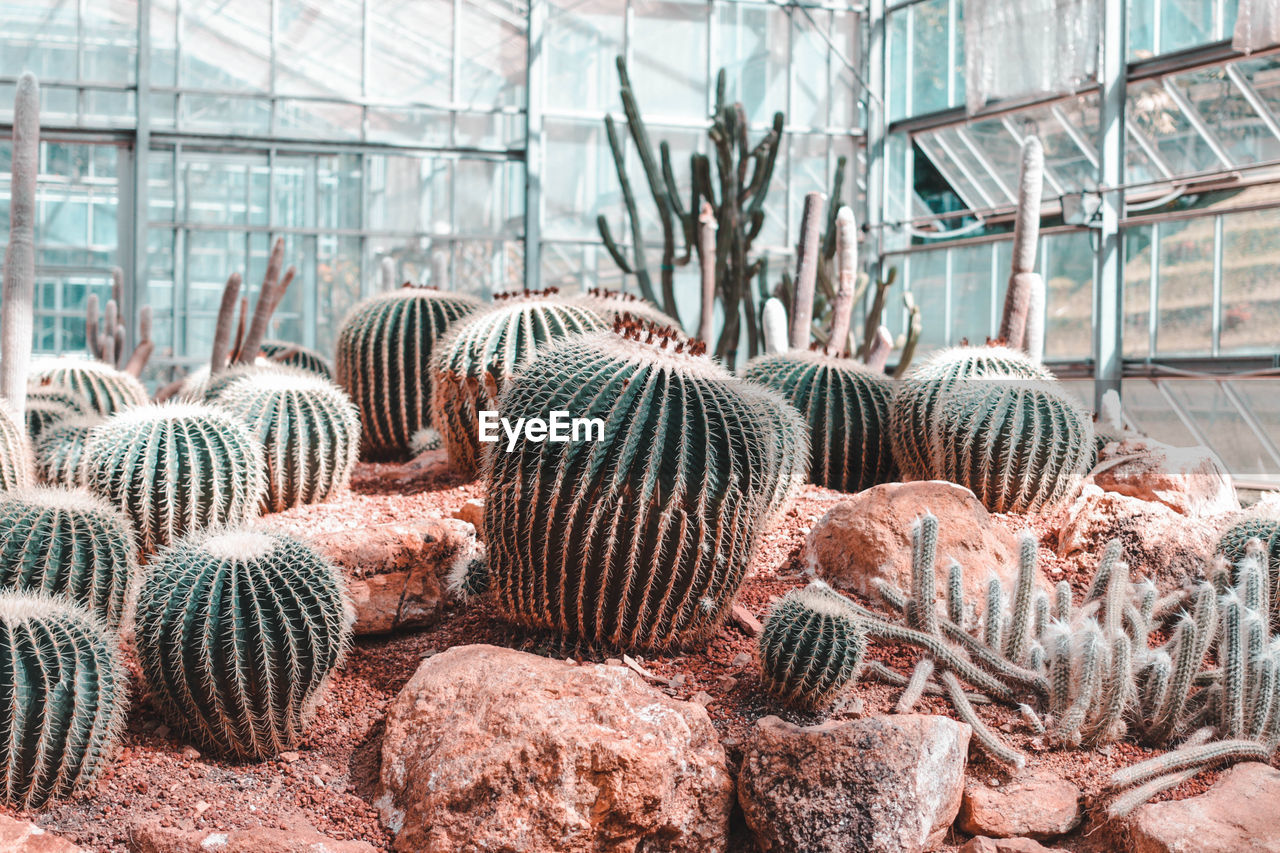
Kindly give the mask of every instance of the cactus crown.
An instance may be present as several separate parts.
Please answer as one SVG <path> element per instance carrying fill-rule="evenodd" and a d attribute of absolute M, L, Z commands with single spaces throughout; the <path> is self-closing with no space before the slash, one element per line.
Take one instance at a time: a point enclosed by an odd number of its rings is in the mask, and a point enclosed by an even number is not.
<path fill-rule="evenodd" d="M 259 350 L 265 359 L 273 363 L 304 370 L 330 380 L 333 380 L 333 371 L 329 362 L 321 353 L 303 346 L 283 341 L 265 340 L 260 346 Z"/>
<path fill-rule="evenodd" d="M 677 322 L 656 306 L 631 293 L 600 288 L 591 288 L 584 293 L 573 297 L 570 301 L 584 306 L 594 311 L 607 322 L 611 322 L 625 314 L 640 320 L 666 326 L 676 326 Z"/>
<path fill-rule="evenodd" d="M 128 408 L 146 405 L 149 399 L 146 389 L 136 377 L 103 362 L 71 358 L 37 360 L 32 366 L 32 384 L 66 390 L 84 399 L 91 410 L 105 417 Z"/>

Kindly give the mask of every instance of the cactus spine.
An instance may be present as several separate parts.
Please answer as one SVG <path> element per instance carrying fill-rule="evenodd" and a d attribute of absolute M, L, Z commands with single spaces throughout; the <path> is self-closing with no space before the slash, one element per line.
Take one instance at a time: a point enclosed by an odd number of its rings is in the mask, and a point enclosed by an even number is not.
<path fill-rule="evenodd" d="M 164 717 L 187 732 L 196 742 L 226 756 L 265 758 L 296 746 L 323 694 L 328 677 L 340 663 L 349 644 L 353 619 L 339 572 L 311 548 L 286 535 L 250 530 L 218 530 L 182 539 L 156 557 L 138 596 L 137 645 L 143 672 Z"/>
<path fill-rule="evenodd" d="M 39 361 L 33 365 L 33 381 L 48 387 L 62 389 L 83 398 L 93 412 L 106 417 L 129 408 L 146 405 L 149 399 L 146 389 L 136 377 L 103 362 L 69 358 Z"/>
<path fill-rule="evenodd" d="M 826 705 L 855 678 L 867 645 L 863 631 L 836 594 L 820 581 L 805 588 L 792 591 L 774 604 L 765 620 L 759 643 L 760 659 L 765 689 L 783 700 L 807 709 L 819 709 Z"/>
<path fill-rule="evenodd" d="M 125 721 L 129 679 L 115 644 L 115 635 L 89 613 L 63 599 L 36 594 L 0 593 L 0 694 L 6 698 L 0 705 L 0 731 L 4 734 L 5 772 L 0 775 L 0 800 L 15 808 L 34 809 L 88 786 L 114 752 Z"/>
<path fill-rule="evenodd" d="M 25 429 L 20 428 L 18 422 L 3 401 L 0 401 L 0 491 L 22 488 L 31 484 L 33 480 L 33 454 Z"/>
<path fill-rule="evenodd" d="M 244 425 L 220 409 L 198 404 L 170 403 L 135 408 L 105 421 L 91 431 L 84 453 L 84 477 L 89 490 L 123 509 L 135 528 L 142 550 L 150 552 L 186 534 L 213 526 L 241 523 L 257 515 L 264 490 L 262 447 Z"/>
<path fill-rule="evenodd" d="M 371 297 L 355 307 L 342 324 L 338 336 L 335 370 L 338 381 L 360 410 L 363 449 L 374 454 L 398 454 L 406 452 L 410 438 L 417 430 L 431 425 L 430 363 L 440 336 L 451 323 L 479 308 L 479 303 L 471 297 L 424 288 L 408 287 Z"/>
<path fill-rule="evenodd" d="M 81 463 L 85 445 L 91 430 L 103 422 L 103 418 L 95 414 L 67 418 L 43 430 L 34 452 L 36 469 L 39 477 L 45 483 L 76 487 L 85 485 Z"/>

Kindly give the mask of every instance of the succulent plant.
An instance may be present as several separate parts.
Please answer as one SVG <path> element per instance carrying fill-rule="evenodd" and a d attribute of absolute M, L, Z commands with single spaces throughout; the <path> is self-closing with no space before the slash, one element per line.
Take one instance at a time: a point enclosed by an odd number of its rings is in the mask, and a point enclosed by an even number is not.
<path fill-rule="evenodd" d="M 93 414 L 66 418 L 44 429 L 34 449 L 36 471 L 40 479 L 45 483 L 76 487 L 85 485 L 81 464 L 84 450 L 90 431 L 105 420 L 100 416 Z"/>
<path fill-rule="evenodd" d="M 423 453 L 440 449 L 444 445 L 439 431 L 430 427 L 424 427 L 413 434 L 410 441 L 410 454 L 417 456 Z"/>
<path fill-rule="evenodd" d="M 66 390 L 84 399 L 92 411 L 105 417 L 129 408 L 146 405 L 149 401 L 146 389 L 136 377 L 103 362 L 71 358 L 61 358 L 35 362 L 32 366 L 32 384 Z"/>
<path fill-rule="evenodd" d="M 14 808 L 35 809 L 88 786 L 114 752 L 125 721 L 129 679 L 116 647 L 116 635 L 89 613 L 66 599 L 39 594 L 0 592 L 0 696 L 0 732 L 4 732 L 5 772 L 0 775 L 0 800 Z"/>
<path fill-rule="evenodd" d="M 440 431 L 451 465 L 465 476 L 475 477 L 480 469 L 479 411 L 498 409 L 497 399 L 512 375 L 553 341 L 567 336 L 607 328 L 603 320 L 592 310 L 557 298 L 554 288 L 541 293 L 499 295 L 497 305 L 460 323 L 439 343 L 432 360 L 432 424 Z"/>
<path fill-rule="evenodd" d="M 40 435 L 46 428 L 67 418 L 76 416 L 77 412 L 56 398 L 47 396 L 37 396 L 28 392 L 27 402 L 25 410 L 25 424 L 28 437 L 32 442 L 37 441 Z"/>
<path fill-rule="evenodd" d="M 802 589 L 792 591 L 775 603 L 765 620 L 759 642 L 759 649 L 764 687 L 784 701 L 809 709 L 817 709 L 826 705 L 855 678 L 867 646 L 866 637 L 857 620 L 844 605 L 844 600 L 820 580 Z"/>
<path fill-rule="evenodd" d="M 11 490 L 25 487 L 31 484 L 34 478 L 33 467 L 33 453 L 25 430 L 20 428 L 11 411 L 6 405 L 0 402 L 0 491 Z"/>
<path fill-rule="evenodd" d="M 290 368 L 248 374 L 220 388 L 212 401 L 245 422 L 264 449 L 266 485 L 264 511 L 277 512 L 304 504 L 323 502 L 337 495 L 347 486 L 358 455 L 360 422 L 358 413 L 342 389 L 315 374 Z"/>
<path fill-rule="evenodd" d="M 126 518 L 119 510 L 84 491 L 39 486 L 28 489 L 0 494 L 0 587 L 21 591 L 37 591 L 64 596 L 97 615 L 109 628 L 117 628 L 127 619 L 137 568 L 133 535 Z"/>
<path fill-rule="evenodd" d="M 401 454 L 408 450 L 410 437 L 421 428 L 431 425 L 431 363 L 439 338 L 453 322 L 479 309 L 479 302 L 468 296 L 427 288 L 408 287 L 375 296 L 357 305 L 343 322 L 339 332 L 335 367 L 337 380 L 360 410 L 363 448 L 375 454 Z"/>
<path fill-rule="evenodd" d="M 590 309 L 607 323 L 612 323 L 625 314 L 637 321 L 680 329 L 679 323 L 656 306 L 633 294 L 620 291 L 597 288 L 592 288 L 582 294 L 571 297 L 569 301 Z"/>
<path fill-rule="evenodd" d="M 618 329 L 569 338 L 546 350 L 509 380 L 497 406 L 508 420 L 560 411 L 599 421 L 595 440 L 525 441 L 493 449 L 487 469 L 484 525 L 489 583 L 503 618 L 522 625 L 551 629 L 586 642 L 626 648 L 666 648 L 701 639 L 722 620 L 743 578 L 758 537 L 794 469 L 797 447 L 783 448 L 783 419 L 796 417 L 778 395 L 734 377 L 705 355 L 704 345 L 686 340 L 672 330 L 619 322 Z"/>
<path fill-rule="evenodd" d="M 261 357 L 272 363 L 308 371 L 329 380 L 333 380 L 333 371 L 328 359 L 315 350 L 284 341 L 264 340 L 259 348 Z"/>
<path fill-rule="evenodd" d="M 1263 514 L 1257 514 L 1240 519 L 1221 537 L 1216 550 L 1225 557 L 1228 562 L 1234 564 L 1245 558 L 1247 542 L 1256 538 L 1261 542 L 1266 558 L 1270 581 L 1273 590 L 1271 619 L 1273 626 L 1280 627 L 1280 614 L 1276 613 L 1280 605 L 1280 533 L 1280 517 L 1273 517 Z"/>
<path fill-rule="evenodd" d="M 214 526 L 241 523 L 257 515 L 265 488 L 263 449 L 244 424 L 220 409 L 200 404 L 166 403 L 127 410 L 92 429 L 85 448 L 83 466 L 85 481 L 90 490 L 123 509 L 131 521 L 144 551 L 150 552 L 186 534 Z"/>
<path fill-rule="evenodd" d="M 139 593 L 136 621 L 138 654 L 146 680 L 164 717 L 200 744 L 228 757 L 265 758 L 296 746 L 324 692 L 328 677 L 339 665 L 350 642 L 353 617 L 339 570 L 308 546 L 284 534 L 249 529 L 218 529 L 183 538 L 156 556 Z"/>

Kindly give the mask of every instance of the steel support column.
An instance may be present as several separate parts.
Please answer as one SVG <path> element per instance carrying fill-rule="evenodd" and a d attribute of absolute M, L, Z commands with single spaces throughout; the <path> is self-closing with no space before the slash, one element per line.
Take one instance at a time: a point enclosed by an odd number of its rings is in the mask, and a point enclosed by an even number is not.
<path fill-rule="evenodd" d="M 865 113 L 867 122 L 866 141 L 866 175 L 865 179 L 867 212 L 866 237 L 869 251 L 863 253 L 870 258 L 869 273 L 873 281 L 879 280 L 885 247 L 883 228 L 887 195 L 885 159 L 886 153 L 886 101 L 887 23 L 884 0 L 870 0 L 868 8 L 867 90 Z"/>
<path fill-rule="evenodd" d="M 1093 306 L 1093 354 L 1095 370 L 1095 408 L 1100 409 L 1103 397 L 1110 389 L 1120 393 L 1122 372 L 1123 294 L 1124 269 L 1123 260 L 1123 236 L 1119 224 L 1124 205 L 1125 105 L 1127 78 L 1127 4 L 1120 2 L 1101 3 L 1103 17 L 1101 30 L 1102 48 L 1099 75 L 1101 87 L 1100 111 L 1099 184 L 1102 189 Z"/>
<path fill-rule="evenodd" d="M 132 161 L 130 211 L 132 220 L 129 243 L 121 260 L 121 268 L 126 271 L 128 282 L 123 291 L 120 309 L 126 331 L 125 349 L 130 352 L 136 344 L 137 314 L 140 305 L 147 304 L 148 262 L 149 237 L 148 230 L 148 187 L 151 138 L 151 71 L 150 64 L 151 0 L 139 0 L 137 8 L 136 102 L 136 123 Z"/>
<path fill-rule="evenodd" d="M 542 185 L 545 136 L 543 121 L 543 109 L 545 74 L 544 34 L 547 15 L 547 4 L 542 0 L 530 0 L 528 7 L 526 86 L 527 93 L 525 159 L 525 231 L 524 286 L 529 289 L 540 289 L 541 273 L 541 229 L 544 211 Z"/>

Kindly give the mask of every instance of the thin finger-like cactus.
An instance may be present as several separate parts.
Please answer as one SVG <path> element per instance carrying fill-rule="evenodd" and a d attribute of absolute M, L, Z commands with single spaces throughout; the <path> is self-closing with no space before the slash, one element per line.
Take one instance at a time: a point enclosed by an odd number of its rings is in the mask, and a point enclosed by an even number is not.
<path fill-rule="evenodd" d="M 508 620 L 612 647 L 662 649 L 703 639 L 724 617 L 741 582 L 763 526 L 775 511 L 797 458 L 807 459 L 802 437 L 785 447 L 786 419 L 795 417 L 778 395 L 734 377 L 705 355 L 705 347 L 670 330 L 619 322 L 617 330 L 567 338 L 546 351 L 509 380 L 497 407 L 508 420 L 562 410 L 596 422 L 576 441 L 521 441 L 487 451 L 484 529 L 490 579 L 500 614 Z"/>
<path fill-rule="evenodd" d="M 305 544 L 283 534 L 242 529 L 212 531 L 183 539 L 161 552 L 151 564 L 138 597 L 136 645 L 144 674 L 162 715 L 202 746 L 223 755 L 259 759 L 296 747 L 324 693 L 329 675 L 339 666 L 350 641 L 353 616 L 338 569 Z"/>
<path fill-rule="evenodd" d="M 34 809 L 88 787 L 115 752 L 125 722 L 128 694 L 128 675 L 116 646 L 116 635 L 91 614 L 65 599 L 41 594 L 0 592 L 0 697 L 0 729 L 5 757 L 4 773 L 0 773 L 0 801 L 19 809 Z"/>
<path fill-rule="evenodd" d="M 835 593 L 820 580 L 803 589 L 792 591 L 775 603 L 765 620 L 759 642 L 759 650 L 764 688 L 784 701 L 808 709 L 819 709 L 827 705 L 855 678 L 867 645 L 866 638 L 858 623 Z"/>
<path fill-rule="evenodd" d="M 142 549 L 148 553 L 187 534 L 214 526 L 241 523 L 258 515 L 265 484 L 262 447 L 244 424 L 220 409 L 200 404 L 170 403 L 134 408 L 109 419 L 91 431 L 84 453 L 84 478 L 89 490 L 122 508 L 133 524 Z"/>
<path fill-rule="evenodd" d="M 71 487 L 79 487 L 85 485 L 81 463 L 86 442 L 92 429 L 102 423 L 104 419 L 96 414 L 70 417 L 50 426 L 43 431 L 34 449 L 35 467 L 40 480 L 46 483 Z"/>
<path fill-rule="evenodd" d="M 94 412 L 106 417 L 129 408 L 145 405 L 150 401 L 146 389 L 136 377 L 103 362 L 69 358 L 36 361 L 32 366 L 32 383 L 66 390 L 83 398 Z"/>
<path fill-rule="evenodd" d="M 479 309 L 479 302 L 472 297 L 428 288 L 407 287 L 372 297 L 356 306 L 343 322 L 339 332 L 335 365 L 336 379 L 360 410 L 363 449 L 375 455 L 404 454 L 414 432 L 431 424 L 431 363 L 439 339 L 451 323 Z"/>
<path fill-rule="evenodd" d="M 4 401 L 0 401 L 0 491 L 17 489 L 31 485 L 34 479 L 33 458 L 34 454 L 26 430 L 20 427 L 14 415 Z"/>
<path fill-rule="evenodd" d="M 64 596 L 91 611 L 111 629 L 118 628 L 128 617 L 138 571 L 133 535 L 127 519 L 118 509 L 82 490 L 38 487 L 0 494 L 0 587 L 21 591 L 35 591 Z"/>
<path fill-rule="evenodd" d="M 468 478 L 479 474 L 482 448 L 479 435 L 481 411 L 498 410 L 497 399 L 515 372 L 535 358 L 539 352 L 558 339 L 606 328 L 606 322 L 591 309 L 557 298 L 554 289 L 544 293 L 520 293 L 499 297 L 497 305 L 460 323 L 440 342 L 433 357 L 431 407 L 433 425 L 440 430 L 451 466 Z"/>
<path fill-rule="evenodd" d="M 333 370 L 328 360 L 318 351 L 284 341 L 266 340 L 259 346 L 260 357 L 270 362 L 311 372 L 327 380 L 333 380 Z"/>

